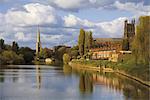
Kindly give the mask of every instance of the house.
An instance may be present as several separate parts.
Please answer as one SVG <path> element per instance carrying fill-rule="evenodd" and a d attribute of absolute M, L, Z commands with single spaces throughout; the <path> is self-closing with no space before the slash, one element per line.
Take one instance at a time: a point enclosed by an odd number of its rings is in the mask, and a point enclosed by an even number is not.
<path fill-rule="evenodd" d="M 92 49 L 89 51 L 93 53 L 92 54 L 91 59 L 96 60 L 108 60 L 110 58 L 111 54 L 111 53 L 116 52 L 114 50 L 110 50 L 104 51 L 106 50 L 102 51 L 100 50 L 99 52 L 98 49 Z"/>

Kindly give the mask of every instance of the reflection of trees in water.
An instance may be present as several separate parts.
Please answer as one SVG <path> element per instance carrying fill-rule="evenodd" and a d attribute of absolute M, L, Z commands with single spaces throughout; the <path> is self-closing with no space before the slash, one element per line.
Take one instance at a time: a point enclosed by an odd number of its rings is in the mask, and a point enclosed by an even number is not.
<path fill-rule="evenodd" d="M 5 73 L 4 75 L 4 69 L 0 68 L 0 82 L 4 82 L 4 77 Z"/>
<path fill-rule="evenodd" d="M 104 74 L 93 74 L 93 82 L 97 84 L 104 84 L 109 88 L 120 92 L 124 92 L 123 93 L 126 99 L 130 99 L 135 100 L 140 99 L 144 100 L 148 100 L 149 94 L 149 90 L 147 86 L 147 88 L 142 85 L 141 84 L 134 81 L 123 76 L 117 75 L 113 73 L 106 73 Z"/>
<path fill-rule="evenodd" d="M 36 76 L 37 88 L 40 89 L 41 87 L 41 69 L 37 64 L 36 69 Z"/>
<path fill-rule="evenodd" d="M 85 93 L 92 93 L 93 91 L 93 84 L 92 75 L 88 73 L 83 73 L 80 75 L 79 88 L 80 88 L 80 92 Z"/>
<path fill-rule="evenodd" d="M 125 78 L 121 77 L 123 78 L 120 78 L 120 81 L 123 85 L 123 89 L 122 87 L 123 93 L 124 94 L 126 99 L 131 98 L 133 100 L 138 100 L 136 99 L 145 100 L 149 100 L 149 94 L 150 90 L 149 92 L 150 89 L 148 87 L 144 86 L 139 83 L 135 82 L 133 82 L 133 80 L 128 79 L 124 77 Z"/>
<path fill-rule="evenodd" d="M 13 74 L 13 80 L 12 78 L 13 82 L 17 82 L 19 78 L 18 75 L 18 70 L 13 69 L 15 70 L 11 71 L 13 72 L 12 76 Z"/>
<path fill-rule="evenodd" d="M 14 82 L 18 81 L 19 78 L 17 72 L 18 74 L 18 70 L 14 69 L 10 69 L 12 68 L 8 69 L 10 68 L 6 69 L 8 68 L 4 69 L 0 69 L 0 82 L 4 82 L 5 78 L 5 74 L 8 75 L 10 75 L 6 73 L 10 72 L 9 73 L 11 72 L 13 74 L 9 74 L 12 75 L 12 79 L 11 77 L 13 83 Z"/>
<path fill-rule="evenodd" d="M 63 71 L 65 75 L 70 75 L 72 73 L 72 69 L 71 66 L 67 65 L 64 65 L 63 67 Z"/>
<path fill-rule="evenodd" d="M 130 79 L 120 75 L 116 75 L 115 73 L 102 73 L 104 72 L 97 73 L 93 73 L 82 71 L 81 73 L 80 71 L 80 76 L 79 85 L 80 91 L 84 93 L 87 92 L 92 92 L 93 90 L 93 84 L 102 84 L 108 87 L 109 89 L 114 90 L 117 92 L 122 92 L 125 98 L 125 99 L 138 100 L 136 99 L 145 100 L 149 100 L 149 94 L 150 90 L 149 88 L 142 85 L 141 84 Z"/>

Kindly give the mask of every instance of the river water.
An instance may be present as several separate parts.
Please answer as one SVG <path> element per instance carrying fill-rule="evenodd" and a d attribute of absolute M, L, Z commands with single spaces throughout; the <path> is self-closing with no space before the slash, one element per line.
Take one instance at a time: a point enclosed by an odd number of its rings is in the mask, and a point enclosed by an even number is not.
<path fill-rule="evenodd" d="M 146 87 L 132 80 L 120 75 L 116 75 L 115 73 L 97 72 L 89 72 L 81 70 L 72 70 L 70 66 L 65 66 L 61 67 L 57 66 L 35 65 L 12 65 L 10 66 L 3 66 L 0 70 L 0 100 L 149 100 L 149 92 L 148 87 Z"/>

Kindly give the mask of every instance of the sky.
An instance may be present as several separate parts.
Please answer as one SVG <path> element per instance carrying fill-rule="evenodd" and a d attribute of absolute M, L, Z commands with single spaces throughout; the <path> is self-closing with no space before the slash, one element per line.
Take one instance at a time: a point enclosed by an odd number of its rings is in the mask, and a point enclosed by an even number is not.
<path fill-rule="evenodd" d="M 87 31 L 93 31 L 93 38 L 119 38 L 123 37 L 124 22 L 127 18 L 130 22 L 134 17 L 138 23 L 138 17 L 145 15 L 150 15 L 150 0 L 0 0 L 0 38 L 4 39 L 6 43 L 11 44 L 12 40 L 18 42 L 19 46 L 27 46 L 35 49 L 37 30 L 38 24 L 40 27 L 42 47 L 50 48 L 56 45 L 67 45 L 72 46 L 77 44 L 79 32 L 81 27 Z"/>

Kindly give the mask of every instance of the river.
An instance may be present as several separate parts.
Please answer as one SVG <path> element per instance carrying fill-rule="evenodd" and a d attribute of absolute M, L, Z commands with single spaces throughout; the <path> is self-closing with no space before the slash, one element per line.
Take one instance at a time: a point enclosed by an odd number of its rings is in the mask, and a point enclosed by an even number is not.
<path fill-rule="evenodd" d="M 146 87 L 132 80 L 120 75 L 116 75 L 115 73 L 97 72 L 89 72 L 81 70 L 72 70 L 70 66 L 64 66 L 62 67 L 58 66 L 36 65 L 11 65 L 9 66 L 3 66 L 0 70 L 0 100 L 149 100 L 149 92 L 148 87 Z"/>

